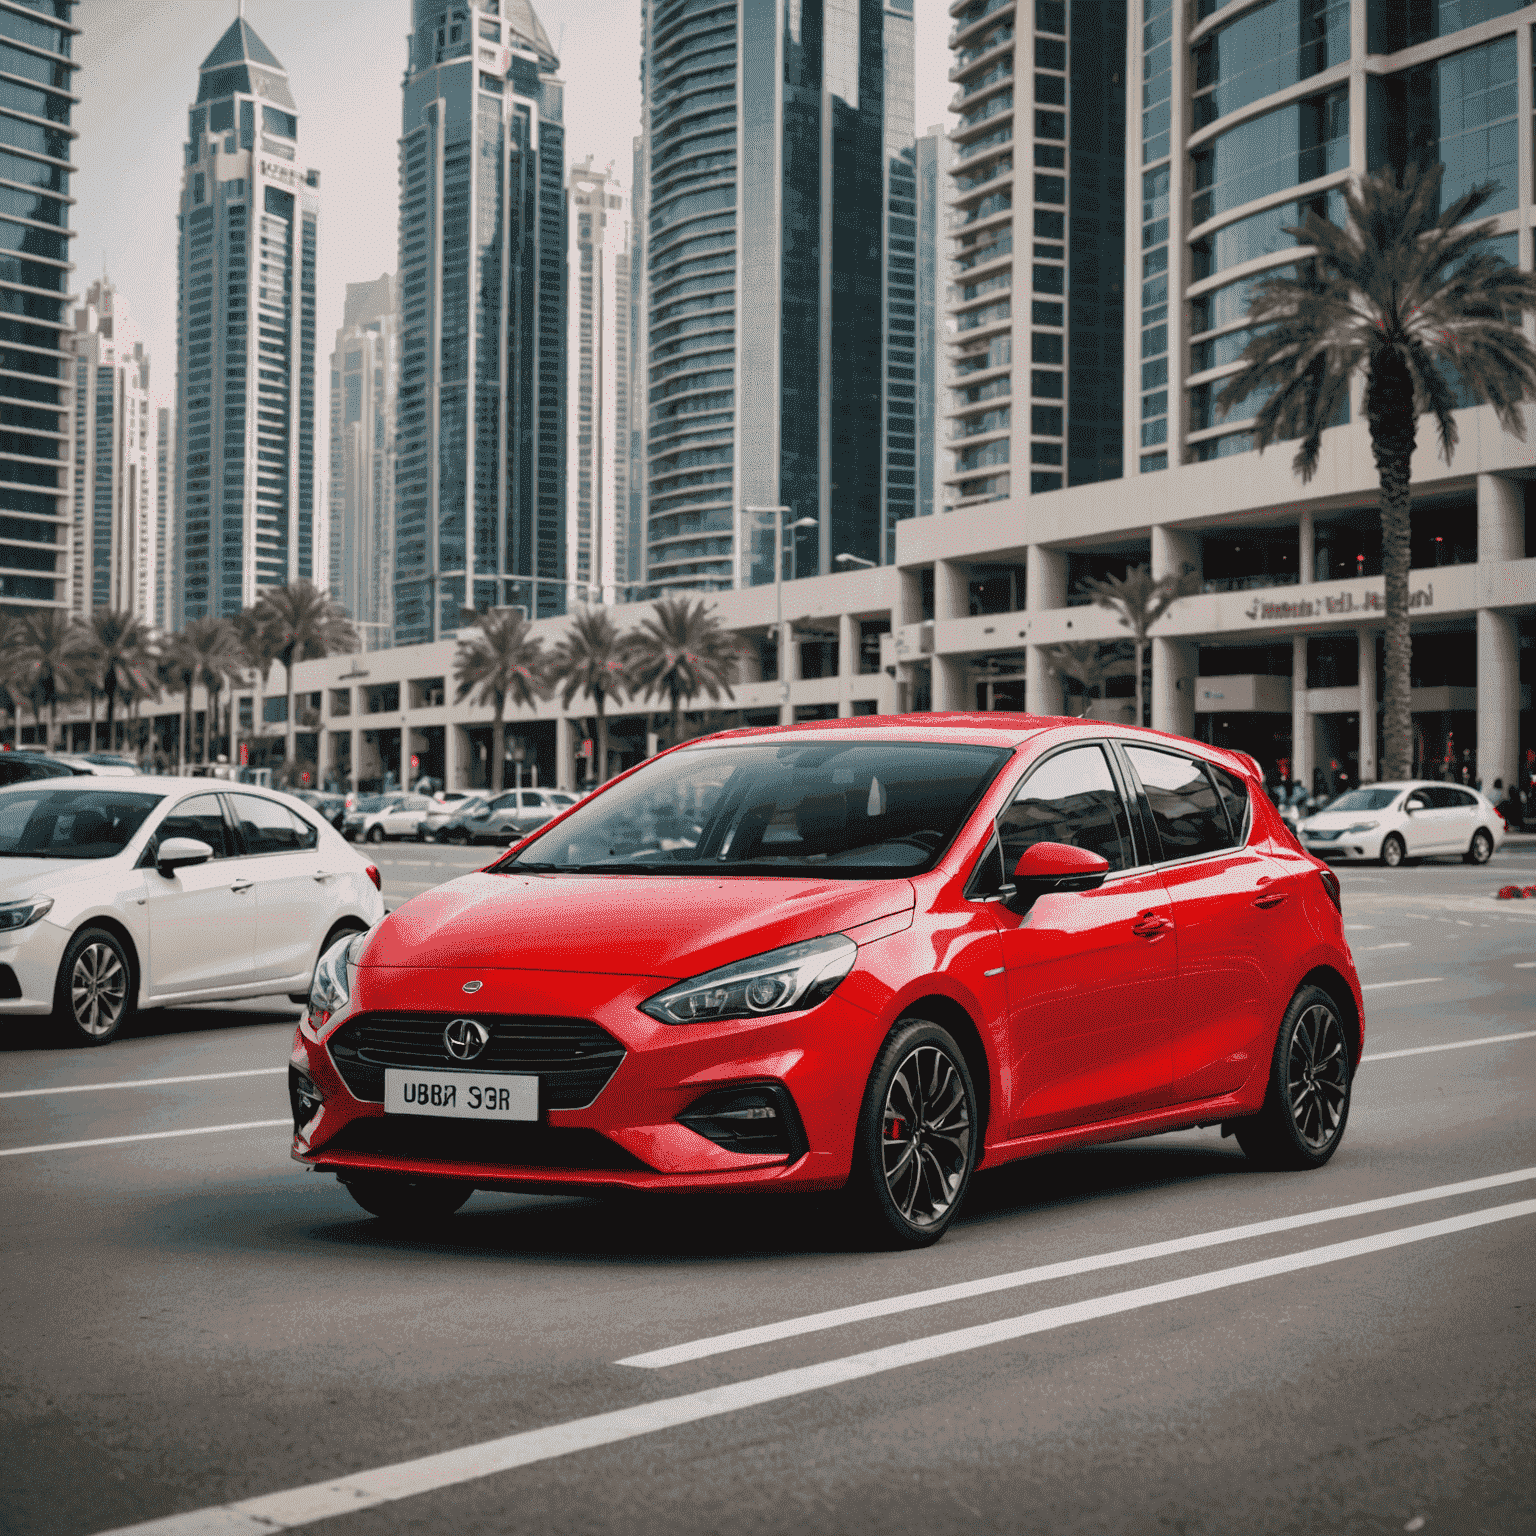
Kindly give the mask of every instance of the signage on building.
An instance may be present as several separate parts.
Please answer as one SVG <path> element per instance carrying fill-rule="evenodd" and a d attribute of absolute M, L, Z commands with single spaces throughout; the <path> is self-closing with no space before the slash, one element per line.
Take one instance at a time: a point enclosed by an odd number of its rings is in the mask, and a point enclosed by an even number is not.
<path fill-rule="evenodd" d="M 264 159 L 260 159 L 259 164 L 260 174 L 270 180 L 277 181 L 292 187 L 298 187 L 300 177 L 295 169 L 280 162 Z"/>
<path fill-rule="evenodd" d="M 1363 588 L 1344 591 L 1335 596 L 1287 601 L 1272 601 L 1256 597 L 1244 611 L 1244 617 L 1253 622 L 1277 622 L 1384 613 L 1386 606 L 1384 591 L 1376 588 Z M 1410 592 L 1409 609 L 1434 607 L 1434 590 L 1432 581 L 1426 587 Z"/>

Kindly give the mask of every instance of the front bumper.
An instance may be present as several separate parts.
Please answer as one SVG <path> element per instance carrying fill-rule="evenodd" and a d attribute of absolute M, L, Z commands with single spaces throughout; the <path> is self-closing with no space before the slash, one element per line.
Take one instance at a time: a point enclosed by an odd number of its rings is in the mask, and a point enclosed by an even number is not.
<path fill-rule="evenodd" d="M 71 936 L 70 930 L 52 923 L 45 917 L 27 928 L 0 934 L 0 1015 L 36 1016 L 51 1013 L 54 1003 L 54 993 L 60 966 Z"/>
<path fill-rule="evenodd" d="M 1329 861 L 1354 862 L 1379 860 L 1382 843 L 1389 829 L 1378 828 L 1364 833 L 1345 833 L 1335 840 L 1322 841 L 1309 838 L 1304 831 L 1298 835 L 1305 850 L 1316 857 Z"/>
<path fill-rule="evenodd" d="M 294 1158 L 317 1169 L 341 1175 L 381 1172 L 459 1180 L 485 1189 L 687 1191 L 761 1189 L 805 1191 L 840 1187 L 848 1179 L 860 1099 L 884 1034 L 880 1019 L 836 994 L 813 1010 L 766 1019 L 670 1027 L 649 1018 L 636 1005 L 668 984 L 661 978 L 513 971 L 363 968 L 342 1023 L 371 1013 L 408 1011 L 415 1016 L 550 1017 L 589 1020 L 623 1046 L 623 1057 L 594 1098 L 582 1108 L 542 1108 L 538 1124 L 474 1123 L 384 1113 L 383 1104 L 358 1097 L 348 1086 L 329 1049 L 339 1030 L 316 1042 L 297 1030 L 290 1065 L 324 1102 L 311 1116 L 312 1100 L 295 1097 Z M 799 1138 L 787 1154 L 732 1151 L 683 1124 L 677 1117 L 723 1087 L 754 1084 L 788 1095 Z M 486 984 L 470 1005 L 462 985 L 477 978 Z M 455 1067 L 445 1054 L 440 1071 Z"/>

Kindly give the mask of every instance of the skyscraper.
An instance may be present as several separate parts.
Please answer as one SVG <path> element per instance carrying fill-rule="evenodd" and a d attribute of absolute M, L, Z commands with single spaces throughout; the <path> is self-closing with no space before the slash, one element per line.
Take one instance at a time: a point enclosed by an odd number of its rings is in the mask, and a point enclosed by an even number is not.
<path fill-rule="evenodd" d="M 373 282 L 347 285 L 343 320 L 330 361 L 329 590 L 362 629 L 369 650 L 392 640 L 395 426 L 399 363 L 399 314 L 394 276 L 386 274 Z"/>
<path fill-rule="evenodd" d="M 566 604 L 565 485 L 566 207 L 562 86 L 549 40 L 527 0 L 489 0 L 480 4 L 415 0 L 400 144 L 400 242 L 401 376 L 397 422 L 394 624 L 396 644 L 430 640 L 459 627 L 462 609 L 517 604 L 538 615 L 563 612 Z"/>
<path fill-rule="evenodd" d="M 629 202 L 612 171 L 596 169 L 590 158 L 570 171 L 570 201 L 572 224 L 570 315 L 567 360 L 570 401 L 567 471 L 568 496 L 567 551 L 571 581 L 595 599 L 611 603 L 628 597 L 630 349 L 630 293 Z"/>
<path fill-rule="evenodd" d="M 157 567 L 157 471 L 153 412 L 149 395 L 150 361 L 123 299 L 106 277 L 91 284 L 83 307 L 75 310 L 75 330 L 65 343 L 73 358 L 72 456 L 73 460 L 71 611 L 85 620 L 98 608 L 130 613 L 149 623 L 154 620 Z"/>
<path fill-rule="evenodd" d="M 952 271 L 948 222 L 951 188 L 948 172 L 953 150 L 943 125 L 930 128 L 916 143 L 917 225 L 917 410 L 917 515 L 925 516 L 944 509 L 946 497 L 943 483 L 947 467 L 940 445 L 944 438 L 945 396 L 943 381 L 947 366 L 943 350 L 944 316 Z"/>
<path fill-rule="evenodd" d="M 74 323 L 66 303 L 70 287 L 69 218 L 72 161 L 71 95 L 74 0 L 54 0 L 48 12 L 8 8 L 0 32 L 0 72 L 8 77 L 0 96 L 0 285 L 0 555 L 0 606 L 11 610 L 69 603 L 69 365 L 64 342 Z"/>
<path fill-rule="evenodd" d="M 953 506 L 964 507 L 1117 477 L 1122 473 L 1122 377 L 1124 362 L 1126 0 L 974 0 L 952 7 L 956 126 L 953 137 L 955 296 L 950 306 L 953 335 L 949 491 Z"/>
<path fill-rule="evenodd" d="M 154 626 L 163 630 L 175 609 L 176 567 L 174 544 L 175 525 L 173 508 L 175 468 L 172 413 L 166 406 L 156 409 L 155 453 L 156 457 L 156 559 Z"/>
<path fill-rule="evenodd" d="M 893 552 L 895 525 L 916 511 L 916 211 L 911 0 L 737 0 L 645 0 L 642 6 L 645 254 L 648 319 L 647 571 L 652 586 L 712 589 L 773 580 L 775 529 L 742 508 L 784 505 L 816 526 L 796 530 L 787 570 L 803 575 L 839 569 L 838 554 L 882 564 Z"/>
<path fill-rule="evenodd" d="M 180 208 L 177 431 L 177 627 L 196 616 L 236 614 L 263 590 L 313 576 L 315 292 L 319 173 L 297 165 L 298 116 L 285 69 L 245 20 L 233 22 L 201 65 L 197 100 L 190 110 Z"/>

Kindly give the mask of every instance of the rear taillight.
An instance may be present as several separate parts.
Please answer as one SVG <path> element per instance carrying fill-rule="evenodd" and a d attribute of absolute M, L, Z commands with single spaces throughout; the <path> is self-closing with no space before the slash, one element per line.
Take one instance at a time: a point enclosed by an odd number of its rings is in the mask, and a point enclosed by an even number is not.
<path fill-rule="evenodd" d="M 1329 898 L 1336 909 L 1342 914 L 1342 906 L 1341 883 L 1337 875 L 1332 869 L 1324 868 L 1318 871 Z"/>
<path fill-rule="evenodd" d="M 370 864 L 366 868 L 367 875 L 378 890 L 382 889 L 380 872 L 376 866 Z"/>

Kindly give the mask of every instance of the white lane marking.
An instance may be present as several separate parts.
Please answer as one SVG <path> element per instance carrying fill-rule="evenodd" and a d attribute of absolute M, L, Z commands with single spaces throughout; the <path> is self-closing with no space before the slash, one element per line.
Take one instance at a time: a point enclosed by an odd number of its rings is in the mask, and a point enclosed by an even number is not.
<path fill-rule="evenodd" d="M 0 1099 L 9 1099 L 79 1092 L 143 1088 L 147 1087 L 279 1074 L 285 1071 L 285 1066 L 223 1072 L 148 1079 L 6 1091 L 0 1092 Z"/>
<path fill-rule="evenodd" d="M 1386 982 L 1381 982 L 1363 985 L 1361 991 L 1377 990 L 1440 982 L 1445 978 L 1435 977 L 1428 977 Z"/>
<path fill-rule="evenodd" d="M 272 1119 L 149 1133 L 141 1133 L 83 1140 L 0 1149 L 0 1157 L 59 1151 L 207 1134 L 291 1125 L 291 1117 Z"/>
<path fill-rule="evenodd" d="M 1362 1062 L 1378 1061 L 1429 1053 L 1500 1043 L 1507 1041 L 1536 1037 L 1536 1031 L 1524 1031 L 1474 1039 L 1372 1054 L 1363 1056 Z"/>
<path fill-rule="evenodd" d="M 1151 1286 L 1090 1299 L 936 1335 L 499 1438 L 310 1485 L 119 1528 L 101 1536 L 233 1536 L 288 1529 L 472 1481 L 506 1471 L 948 1357 L 1095 1320 L 1387 1250 L 1536 1213 L 1534 1199 Z"/>
<path fill-rule="evenodd" d="M 1520 969 L 1536 969 L 1536 960 L 1529 962 L 1516 962 L 1513 968 Z"/>
<path fill-rule="evenodd" d="M 1425 1188 L 1396 1195 L 1104 1253 L 825 1311 L 647 1352 L 617 1361 L 619 1365 L 658 1368 L 879 1317 L 968 1299 L 1005 1290 L 1354 1217 L 1536 1179 L 1536 1166 L 1459 1183 Z"/>
<path fill-rule="evenodd" d="M 1362 948 L 1359 953 L 1367 953 L 1409 947 L 1413 947 L 1410 941 L 1400 941 L 1390 943 L 1378 944 Z"/>
<path fill-rule="evenodd" d="M 1374 931 L 1373 925 L 1344 924 L 1346 931 Z"/>

